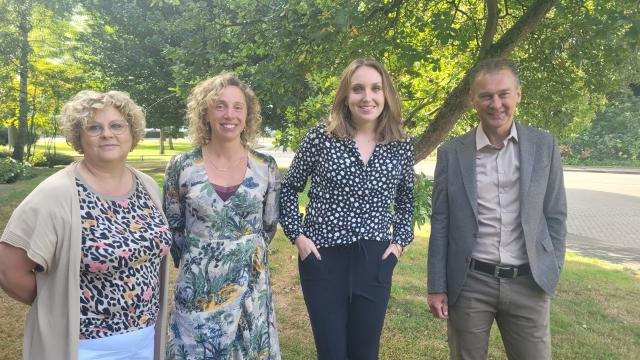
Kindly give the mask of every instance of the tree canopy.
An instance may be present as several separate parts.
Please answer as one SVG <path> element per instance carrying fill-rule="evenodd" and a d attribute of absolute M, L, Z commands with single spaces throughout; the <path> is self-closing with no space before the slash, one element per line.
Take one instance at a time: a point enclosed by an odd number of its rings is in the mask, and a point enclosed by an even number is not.
<path fill-rule="evenodd" d="M 234 71 L 254 89 L 262 103 L 264 123 L 282 146 L 295 148 L 307 129 L 327 116 L 331 97 L 342 69 L 355 57 L 373 57 L 382 61 L 391 73 L 403 100 L 406 129 L 416 140 L 416 161 L 425 158 L 449 135 L 462 133 L 476 123 L 469 109 L 467 73 L 478 60 L 494 56 L 509 56 L 520 65 L 524 97 L 516 117 L 521 121 L 546 128 L 562 138 L 574 137 L 589 127 L 594 116 L 607 102 L 607 95 L 639 80 L 640 9 L 636 0 L 520 0 L 516 1 L 478 0 L 434 1 L 402 0 L 371 1 L 325 0 L 168 0 L 112 1 L 92 0 L 75 6 L 69 21 L 81 24 L 73 61 L 83 68 L 91 86 L 101 85 L 130 92 L 133 98 L 147 109 L 150 126 L 182 126 L 184 100 L 195 83 L 223 71 Z M 3 20 L 2 29 L 12 26 Z"/>
<path fill-rule="evenodd" d="M 13 157 L 22 162 L 24 155 L 24 146 L 27 145 L 27 157 L 33 140 L 36 138 L 35 127 L 45 131 L 56 127 L 52 117 L 58 110 L 62 100 L 68 97 L 70 91 L 84 80 L 78 67 L 68 62 L 71 49 L 69 39 L 73 36 L 74 30 L 65 15 L 73 6 L 69 1 L 3 0 L 0 5 L 4 11 L 0 16 L 0 43 L 2 50 L 0 57 L 5 65 L 0 70 L 0 121 L 6 126 L 17 127 L 18 131 L 14 146 Z"/>

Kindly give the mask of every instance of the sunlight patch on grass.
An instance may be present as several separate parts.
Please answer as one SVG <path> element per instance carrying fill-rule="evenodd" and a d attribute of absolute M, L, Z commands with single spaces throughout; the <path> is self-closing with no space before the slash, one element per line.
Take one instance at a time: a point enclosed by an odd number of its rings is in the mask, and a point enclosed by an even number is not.
<path fill-rule="evenodd" d="M 585 257 L 577 254 L 571 251 L 567 251 L 565 257 L 565 261 L 583 264 L 587 264 L 597 266 L 604 269 L 612 270 L 627 271 L 636 277 L 640 278 L 640 271 L 636 270 L 630 269 L 622 264 L 616 264 L 603 260 L 595 258 L 589 257 Z"/>

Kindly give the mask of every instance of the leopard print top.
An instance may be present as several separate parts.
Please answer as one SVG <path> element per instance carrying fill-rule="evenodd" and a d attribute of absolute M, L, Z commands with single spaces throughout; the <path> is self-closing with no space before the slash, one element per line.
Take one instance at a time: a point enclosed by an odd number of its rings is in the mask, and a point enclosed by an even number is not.
<path fill-rule="evenodd" d="M 138 330 L 155 324 L 159 309 L 159 271 L 161 259 L 168 254 L 171 242 L 171 234 L 161 213 L 156 207 L 142 184 L 137 180 L 129 193 L 122 197 L 110 198 L 99 195 L 76 174 L 76 184 L 80 201 L 82 232 L 80 279 L 80 339 L 101 338 Z"/>

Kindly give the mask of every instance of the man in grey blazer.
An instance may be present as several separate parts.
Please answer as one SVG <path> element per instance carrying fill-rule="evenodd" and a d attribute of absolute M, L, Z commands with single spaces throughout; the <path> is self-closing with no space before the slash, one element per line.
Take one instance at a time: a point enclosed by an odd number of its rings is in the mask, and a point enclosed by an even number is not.
<path fill-rule="evenodd" d="M 508 59 L 490 59 L 479 63 L 470 73 L 470 100 L 481 122 L 475 129 L 441 146 L 438 151 L 432 200 L 431 231 L 428 260 L 428 303 L 433 316 L 447 320 L 451 359 L 486 359 L 489 335 L 494 319 L 498 323 L 508 359 L 551 359 L 551 346 L 549 324 L 550 296 L 555 292 L 564 260 L 566 227 L 566 201 L 561 161 L 557 144 L 553 136 L 545 132 L 514 122 L 513 115 L 522 95 L 517 68 Z"/>

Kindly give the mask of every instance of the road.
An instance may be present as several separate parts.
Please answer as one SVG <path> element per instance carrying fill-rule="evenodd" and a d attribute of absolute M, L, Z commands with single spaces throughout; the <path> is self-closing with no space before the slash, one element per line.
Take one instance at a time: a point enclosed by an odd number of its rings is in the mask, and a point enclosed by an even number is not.
<path fill-rule="evenodd" d="M 567 189 L 568 211 L 568 229 L 567 244 L 568 248 L 586 256 L 592 256 L 640 270 L 640 172 L 635 174 L 599 173 L 565 170 L 565 185 Z"/>

